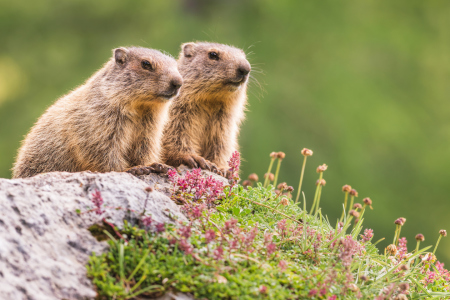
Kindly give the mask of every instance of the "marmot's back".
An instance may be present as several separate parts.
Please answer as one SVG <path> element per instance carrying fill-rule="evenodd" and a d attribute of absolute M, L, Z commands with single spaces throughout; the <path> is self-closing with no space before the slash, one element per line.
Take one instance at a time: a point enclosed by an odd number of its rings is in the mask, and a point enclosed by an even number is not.
<path fill-rule="evenodd" d="M 13 169 L 13 177 L 29 177 L 43 172 L 60 171 L 74 172 L 88 170 L 101 172 L 121 171 L 136 165 L 145 165 L 159 161 L 160 142 L 170 100 L 176 95 L 182 83 L 182 79 L 177 69 L 176 60 L 156 50 L 132 47 L 115 49 L 113 57 L 83 85 L 61 98 L 42 115 L 23 142 Z"/>

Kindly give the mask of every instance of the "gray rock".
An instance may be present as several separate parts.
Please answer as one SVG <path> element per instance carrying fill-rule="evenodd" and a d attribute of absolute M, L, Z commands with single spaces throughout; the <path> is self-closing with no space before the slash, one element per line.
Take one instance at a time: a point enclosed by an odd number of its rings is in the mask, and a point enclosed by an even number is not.
<path fill-rule="evenodd" d="M 126 173 L 113 172 L 104 174 L 87 172 L 75 173 L 53 172 L 26 179 L 0 179 L 0 299 L 93 299 L 96 295 L 95 289 L 86 275 L 86 266 L 89 256 L 94 252 L 98 254 L 107 250 L 107 243 L 97 241 L 88 230 L 90 226 L 101 223 L 103 217 L 116 226 L 121 227 L 124 219 L 133 224 L 137 222 L 139 214 L 143 211 L 146 197 L 148 197 L 146 212 L 157 222 L 169 222 L 173 223 L 177 220 L 186 220 L 179 207 L 168 197 L 170 186 L 165 175 L 150 174 L 138 178 Z M 105 203 L 109 208 L 101 217 L 92 212 L 86 213 L 92 205 L 91 196 L 96 189 L 100 191 Z M 148 193 L 144 190 L 148 186 L 152 186 L 155 191 Z M 76 212 L 77 208 L 84 212 L 80 216 Z M 211 174 L 224 181 L 222 177 Z"/>

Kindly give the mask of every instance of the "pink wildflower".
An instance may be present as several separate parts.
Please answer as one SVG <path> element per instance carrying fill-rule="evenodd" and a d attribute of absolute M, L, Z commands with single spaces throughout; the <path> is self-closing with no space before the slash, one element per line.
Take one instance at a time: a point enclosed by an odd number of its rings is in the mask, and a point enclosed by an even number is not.
<path fill-rule="evenodd" d="M 311 289 L 308 294 L 308 297 L 313 297 L 318 293 L 317 289 Z"/>
<path fill-rule="evenodd" d="M 367 242 L 371 240 L 373 236 L 373 230 L 371 229 L 365 229 L 364 231 L 364 235 L 360 235 L 363 243 Z"/>
<path fill-rule="evenodd" d="M 178 229 L 180 235 L 186 238 L 189 238 L 191 235 L 191 227 L 187 226 L 182 226 L 184 227 L 180 227 L 179 230 Z"/>
<path fill-rule="evenodd" d="M 259 288 L 259 292 L 262 294 L 266 294 L 267 292 L 267 286 L 263 285 L 262 284 Z"/>
<path fill-rule="evenodd" d="M 273 236 L 271 233 L 265 233 L 264 238 L 264 240 L 265 244 L 272 242 Z"/>
<path fill-rule="evenodd" d="M 210 243 L 211 242 L 215 239 L 216 235 L 215 231 L 212 229 L 210 229 L 206 231 L 205 234 L 206 243 Z"/>
<path fill-rule="evenodd" d="M 221 260 L 223 256 L 223 248 L 220 246 L 215 249 L 213 254 L 215 259 L 217 260 Z"/>
<path fill-rule="evenodd" d="M 236 226 L 238 221 L 236 220 L 238 219 L 231 218 L 225 222 L 224 230 L 223 230 L 225 234 L 231 233 L 231 232 Z"/>
<path fill-rule="evenodd" d="M 184 176 L 180 177 L 174 170 L 168 172 L 169 179 L 173 185 L 173 192 L 172 197 L 175 197 L 175 194 L 180 193 L 184 199 L 190 200 L 197 201 L 203 200 L 209 203 L 215 200 L 223 191 L 223 182 L 216 180 L 211 176 L 205 178 L 202 174 L 200 168 L 191 171 L 187 171 Z"/>
<path fill-rule="evenodd" d="M 341 259 L 342 263 L 345 267 L 349 267 L 351 264 L 353 260 L 353 256 L 362 251 L 362 247 L 357 241 L 353 240 L 351 236 L 346 236 L 345 238 L 341 239 L 341 245 L 339 257 Z"/>
<path fill-rule="evenodd" d="M 185 239 L 181 239 L 179 242 L 179 246 L 180 248 L 184 253 L 188 255 L 192 253 L 193 252 L 193 248 L 191 244 Z"/>
<path fill-rule="evenodd" d="M 239 246 L 239 242 L 238 238 L 233 239 L 230 243 L 230 249 L 237 249 Z"/>
<path fill-rule="evenodd" d="M 164 232 L 165 230 L 165 224 L 163 223 L 159 223 L 155 225 L 156 231 L 158 233 Z"/>
<path fill-rule="evenodd" d="M 241 178 L 239 178 L 240 158 L 240 154 L 238 151 L 234 151 L 229 161 L 228 162 L 229 167 L 229 171 L 231 174 L 231 178 L 233 185 Z"/>
<path fill-rule="evenodd" d="M 95 207 L 94 212 L 98 215 L 100 215 L 104 213 L 105 212 L 101 209 L 101 205 L 102 207 L 104 201 L 101 195 L 100 191 L 96 190 L 94 191 L 96 192 L 92 193 L 92 201 Z"/>
<path fill-rule="evenodd" d="M 407 252 L 407 241 L 405 237 L 403 237 L 399 239 L 398 243 L 399 243 L 397 248 L 398 252 L 397 255 L 398 255 L 400 259 L 402 259 L 406 256 Z"/>
<path fill-rule="evenodd" d="M 255 227 L 252 228 L 247 235 L 245 239 L 245 243 L 247 246 L 251 246 L 249 245 L 253 244 L 254 240 L 255 239 L 258 232 L 258 223 L 256 223 Z"/>
<path fill-rule="evenodd" d="M 178 174 L 176 170 L 174 169 L 169 169 L 167 173 L 168 176 L 170 181 L 174 182 L 178 178 Z"/>
<path fill-rule="evenodd" d="M 281 260 L 278 265 L 278 267 L 279 267 L 281 271 L 285 271 L 286 270 L 288 265 L 286 261 L 285 260 Z"/>
<path fill-rule="evenodd" d="M 337 299 L 337 295 L 333 295 L 329 297 L 328 300 L 336 300 Z"/>
<path fill-rule="evenodd" d="M 276 251 L 276 244 L 272 243 L 269 243 L 267 246 L 267 254 L 270 255 Z"/>
<path fill-rule="evenodd" d="M 277 224 L 277 227 L 280 232 L 281 235 L 284 235 L 286 230 L 286 219 L 284 219 L 280 220 Z"/>
<path fill-rule="evenodd" d="M 151 225 L 153 221 L 152 218 L 152 216 L 145 216 L 147 217 L 143 217 L 142 220 L 142 224 L 146 227 L 152 226 Z"/>

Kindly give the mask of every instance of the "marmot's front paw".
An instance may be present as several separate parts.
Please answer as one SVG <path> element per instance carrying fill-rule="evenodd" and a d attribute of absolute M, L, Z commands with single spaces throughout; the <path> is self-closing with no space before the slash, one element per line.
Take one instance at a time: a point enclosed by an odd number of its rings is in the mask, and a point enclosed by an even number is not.
<path fill-rule="evenodd" d="M 130 173 L 137 176 L 142 175 L 147 175 L 151 173 L 159 173 L 166 174 L 171 167 L 167 165 L 159 163 L 153 163 L 153 164 L 145 166 L 141 165 L 130 168 L 125 171 L 126 172 Z"/>
<path fill-rule="evenodd" d="M 179 155 L 178 157 L 167 162 L 170 165 L 177 167 L 182 164 L 183 164 L 192 169 L 195 168 L 199 168 L 220 174 L 219 172 L 220 172 L 216 165 L 200 156 L 193 154 L 182 154 L 184 155 Z"/>

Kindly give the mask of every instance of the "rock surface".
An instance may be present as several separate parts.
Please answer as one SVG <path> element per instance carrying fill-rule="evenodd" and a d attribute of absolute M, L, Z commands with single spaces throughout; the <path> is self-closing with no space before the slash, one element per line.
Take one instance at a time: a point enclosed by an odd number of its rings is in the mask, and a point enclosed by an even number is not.
<path fill-rule="evenodd" d="M 186 220 L 179 207 L 168 197 L 169 187 L 167 176 L 153 174 L 136 177 L 126 173 L 94 173 L 88 172 L 74 173 L 54 172 L 26 179 L 0 179 L 0 299 L 93 299 L 96 295 L 95 289 L 86 275 L 86 265 L 91 252 L 100 253 L 107 250 L 107 243 L 97 241 L 88 230 L 91 225 L 100 224 L 103 217 L 120 228 L 125 219 L 134 225 L 138 216 L 143 210 L 146 197 L 148 196 L 146 211 L 157 222 L 175 222 L 175 220 Z M 92 212 L 78 215 L 75 210 L 87 211 L 92 205 L 92 193 L 96 190 L 100 191 L 106 206 L 112 208 L 121 207 L 121 210 L 107 209 L 104 215 L 99 216 Z M 153 186 L 153 192 L 147 193 L 144 188 Z"/>

